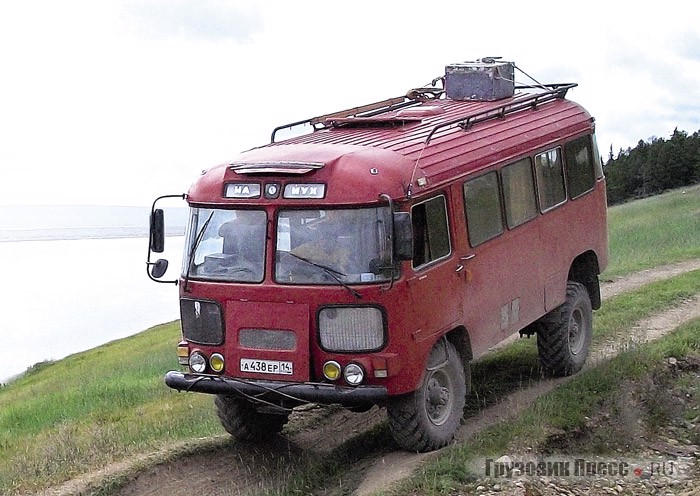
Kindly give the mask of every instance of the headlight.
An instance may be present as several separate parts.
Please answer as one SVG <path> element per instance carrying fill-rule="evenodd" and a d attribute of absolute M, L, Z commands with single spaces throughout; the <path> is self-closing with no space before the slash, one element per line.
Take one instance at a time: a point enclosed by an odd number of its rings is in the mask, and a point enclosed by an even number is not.
<path fill-rule="evenodd" d="M 361 366 L 351 363 L 344 368 L 343 374 L 346 382 L 351 385 L 354 386 L 361 384 L 364 379 L 364 371 Z"/>
<path fill-rule="evenodd" d="M 184 298 L 180 300 L 181 324 L 184 338 L 188 341 L 199 344 L 208 345 L 222 345 L 224 337 L 222 313 L 220 307 L 217 302 L 186 299 Z"/>
<path fill-rule="evenodd" d="M 198 373 L 202 373 L 206 370 L 207 362 L 206 358 L 201 352 L 195 351 L 190 355 L 189 360 L 189 367 L 192 372 Z"/>
<path fill-rule="evenodd" d="M 318 319 L 320 343 L 323 349 L 334 352 L 354 352 L 375 351 L 385 347 L 385 330 L 383 314 L 378 307 L 327 307 L 320 310 Z"/>

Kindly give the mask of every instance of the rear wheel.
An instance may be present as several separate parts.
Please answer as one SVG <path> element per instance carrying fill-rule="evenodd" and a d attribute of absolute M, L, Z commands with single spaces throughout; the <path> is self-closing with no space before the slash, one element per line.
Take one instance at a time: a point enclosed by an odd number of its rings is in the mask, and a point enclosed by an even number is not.
<path fill-rule="evenodd" d="M 444 338 L 436 344 L 430 354 L 422 382 L 417 390 L 411 393 L 390 399 L 388 406 L 389 425 L 392 436 L 399 446 L 407 451 L 425 452 L 441 448 L 452 440 L 462 418 L 470 379 L 468 366 L 464 366 L 454 346 Z"/>
<path fill-rule="evenodd" d="M 225 430 L 235 438 L 242 441 L 248 441 L 268 439 L 281 431 L 288 420 L 288 414 L 275 414 L 258 412 L 253 404 L 249 401 L 228 395 L 217 395 L 215 399 L 217 414 Z"/>
<path fill-rule="evenodd" d="M 537 337 L 539 357 L 545 376 L 566 376 L 577 372 L 583 367 L 589 351 L 592 332 L 592 308 L 590 298 L 585 286 L 577 282 L 569 281 L 567 285 L 566 302 L 548 315 L 549 319 L 538 333 Z"/>

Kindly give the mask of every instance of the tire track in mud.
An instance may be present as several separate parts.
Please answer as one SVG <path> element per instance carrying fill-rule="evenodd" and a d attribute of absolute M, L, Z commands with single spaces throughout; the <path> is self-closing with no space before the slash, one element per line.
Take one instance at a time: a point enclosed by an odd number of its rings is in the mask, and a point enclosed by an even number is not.
<path fill-rule="evenodd" d="M 621 293 L 632 291 L 652 282 L 673 277 L 686 272 L 690 272 L 700 269 L 700 258 L 662 266 L 654 268 L 643 270 L 615 280 L 610 282 L 605 282 L 601 284 L 601 295 L 604 300 Z"/>
<path fill-rule="evenodd" d="M 103 481 L 122 476 L 130 481 L 111 494 L 117 496 L 146 495 L 188 496 L 195 492 L 211 495 L 249 495 L 284 487 L 299 470 L 305 457 L 316 454 L 328 454 L 350 439 L 354 439 L 386 421 L 386 411 L 377 407 L 363 413 L 353 413 L 338 407 L 310 406 L 293 411 L 282 435 L 266 445 L 239 444 L 225 435 L 166 448 L 162 452 L 148 454 L 109 466 L 104 469 L 42 492 L 41 496 L 64 496 L 89 493 L 91 488 L 99 487 Z M 343 475 L 342 487 L 334 482 L 318 494 L 347 494 L 350 487 L 353 495 L 366 496 L 382 490 L 407 477 L 427 458 L 440 452 L 420 454 L 397 451 L 391 445 L 357 453 L 357 463 Z M 457 433 L 455 443 L 463 442 L 483 429 L 514 417 L 531 405 L 534 399 L 551 391 L 571 378 L 544 380 L 504 396 L 499 402 L 468 417 Z M 700 295 L 682 305 L 653 316 L 635 327 L 633 342 L 655 339 L 671 331 L 684 322 L 700 315 Z M 646 270 L 600 286 L 604 299 L 642 286 L 646 284 L 700 268 L 700 259 Z M 592 345 L 591 354 L 584 369 L 593 367 L 617 354 L 630 340 L 612 341 Z"/>

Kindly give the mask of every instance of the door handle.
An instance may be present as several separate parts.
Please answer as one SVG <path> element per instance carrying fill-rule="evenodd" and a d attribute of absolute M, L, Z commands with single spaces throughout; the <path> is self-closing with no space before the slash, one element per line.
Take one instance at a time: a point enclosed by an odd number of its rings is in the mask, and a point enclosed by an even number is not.
<path fill-rule="evenodd" d="M 468 261 L 472 259 L 477 255 L 475 254 L 471 254 L 460 257 L 460 261 L 464 262 Z M 463 263 L 461 263 L 456 267 L 455 271 L 457 272 L 461 272 L 464 268 L 465 267 Z"/>

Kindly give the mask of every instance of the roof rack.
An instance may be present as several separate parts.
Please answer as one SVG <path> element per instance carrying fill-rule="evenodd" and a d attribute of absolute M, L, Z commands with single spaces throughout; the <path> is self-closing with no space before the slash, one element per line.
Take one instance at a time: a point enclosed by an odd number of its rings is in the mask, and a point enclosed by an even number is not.
<path fill-rule="evenodd" d="M 446 127 L 457 125 L 466 131 L 475 124 L 495 118 L 503 118 L 508 114 L 528 108 L 534 108 L 538 105 L 556 99 L 564 99 L 569 89 L 576 87 L 577 83 L 563 83 L 561 84 L 527 85 L 518 85 L 514 89 L 539 89 L 544 91 L 516 98 L 500 106 L 464 116 L 436 125 L 429 134 L 426 140 L 427 145 L 437 131 Z M 373 103 L 336 112 L 306 119 L 282 125 L 273 129 L 270 142 L 274 143 L 277 132 L 286 129 L 291 129 L 297 126 L 310 125 L 316 130 L 327 127 L 327 121 L 334 119 L 341 119 L 351 117 L 370 117 L 412 106 L 434 98 L 440 98 L 445 91 L 440 88 L 418 88 L 410 91 L 407 95 L 388 99 Z"/>
<path fill-rule="evenodd" d="M 427 145 L 438 130 L 447 127 L 456 125 L 467 131 L 475 124 L 488 120 L 496 118 L 503 118 L 508 114 L 529 108 L 535 108 L 540 104 L 556 99 L 563 99 L 569 89 L 576 87 L 578 83 L 564 83 L 562 84 L 550 84 L 534 86 L 528 85 L 516 86 L 516 89 L 534 88 L 546 90 L 542 92 L 530 94 L 522 97 L 517 97 L 509 102 L 497 107 L 464 116 L 445 122 L 435 125 L 427 137 L 425 143 Z"/>
<path fill-rule="evenodd" d="M 304 125 L 312 125 L 315 131 L 319 125 L 323 128 L 326 120 L 334 118 L 343 118 L 355 116 L 370 117 L 386 112 L 396 110 L 419 103 L 418 100 L 405 96 L 401 96 L 357 107 L 294 122 L 279 126 L 273 129 L 271 136 L 271 143 L 275 143 L 275 137 L 277 132 L 284 129 L 290 129 L 297 126 Z"/>

